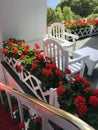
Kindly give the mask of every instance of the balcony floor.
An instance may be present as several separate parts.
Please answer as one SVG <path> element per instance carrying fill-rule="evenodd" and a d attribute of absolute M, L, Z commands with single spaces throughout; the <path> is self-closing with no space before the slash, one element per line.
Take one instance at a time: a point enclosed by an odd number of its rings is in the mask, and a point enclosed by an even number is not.
<path fill-rule="evenodd" d="M 76 44 L 76 50 L 80 48 L 82 48 L 88 46 L 95 49 L 98 49 L 98 35 L 90 37 L 84 39 L 78 40 Z M 98 80 L 98 64 L 97 64 L 94 69 L 92 75 L 90 76 L 87 75 L 87 68 L 86 68 L 84 76 L 91 82 L 91 86 L 94 87 L 96 87 Z"/>

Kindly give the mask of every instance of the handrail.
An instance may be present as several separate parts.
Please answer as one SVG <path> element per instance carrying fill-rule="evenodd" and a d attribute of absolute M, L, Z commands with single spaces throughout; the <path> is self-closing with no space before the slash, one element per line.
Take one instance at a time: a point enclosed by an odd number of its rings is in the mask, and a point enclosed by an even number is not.
<path fill-rule="evenodd" d="M 14 96 L 23 103 L 30 107 L 31 108 L 35 109 L 36 110 L 44 117 L 44 122 L 47 119 L 52 121 L 56 123 L 60 126 L 65 130 L 65 127 L 69 130 L 72 130 L 72 126 L 73 128 L 73 130 L 76 130 L 74 129 L 79 130 L 94 130 L 94 128 L 93 128 L 83 121 L 77 117 L 69 113 L 55 107 L 46 103 L 35 98 L 30 96 L 30 95 L 22 93 L 23 92 L 18 91 L 15 89 L 11 88 L 11 87 L 6 85 L 2 83 L 0 83 L 0 90 L 4 90 L 8 93 Z M 69 127 L 70 125 L 70 128 L 69 129 L 67 128 L 68 126 L 66 126 L 66 123 L 68 123 L 67 125 L 70 123 Z M 49 129 L 47 127 L 43 127 L 43 130 L 46 130 L 46 128 Z M 44 124 L 46 123 L 41 123 Z"/>

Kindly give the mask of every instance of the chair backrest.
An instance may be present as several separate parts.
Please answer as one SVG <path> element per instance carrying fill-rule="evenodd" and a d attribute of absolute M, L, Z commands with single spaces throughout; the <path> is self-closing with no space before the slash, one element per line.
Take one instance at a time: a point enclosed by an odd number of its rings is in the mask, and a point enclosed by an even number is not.
<path fill-rule="evenodd" d="M 48 38 L 46 39 L 44 39 L 43 42 L 44 51 L 44 55 L 49 57 L 52 58 L 52 59 L 56 64 L 58 68 L 64 72 L 65 72 L 65 69 L 68 65 L 68 51 L 63 49 L 63 46 L 62 46 L 56 41 L 52 39 Z"/>
<path fill-rule="evenodd" d="M 86 58 L 90 57 L 88 56 L 80 56 L 76 58 L 72 59 L 70 59 L 68 55 L 68 51 L 63 48 L 63 46 L 56 41 L 52 39 L 48 38 L 47 38 L 43 40 L 44 54 L 44 55 L 49 57 L 53 59 L 52 60 L 56 63 L 57 67 L 65 73 L 65 69 L 68 68 L 72 71 L 72 75 L 73 74 L 80 72 L 80 75 L 83 76 L 85 67 L 85 62 Z"/>
<path fill-rule="evenodd" d="M 56 23 L 58 22 L 51 24 L 49 28 L 48 29 L 48 36 L 56 38 L 59 38 L 64 39 L 64 35 L 63 35 L 65 31 L 64 29 L 64 25 L 61 23 Z"/>

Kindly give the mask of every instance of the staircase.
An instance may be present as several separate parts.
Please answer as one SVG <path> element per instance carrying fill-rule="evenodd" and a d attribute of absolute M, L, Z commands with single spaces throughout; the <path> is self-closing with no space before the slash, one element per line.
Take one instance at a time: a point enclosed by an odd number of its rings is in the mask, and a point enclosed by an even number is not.
<path fill-rule="evenodd" d="M 10 113 L 6 112 L 2 106 L 1 104 L 0 107 L 0 130 L 22 130 L 19 128 L 19 124 L 13 119 L 11 117 Z"/>

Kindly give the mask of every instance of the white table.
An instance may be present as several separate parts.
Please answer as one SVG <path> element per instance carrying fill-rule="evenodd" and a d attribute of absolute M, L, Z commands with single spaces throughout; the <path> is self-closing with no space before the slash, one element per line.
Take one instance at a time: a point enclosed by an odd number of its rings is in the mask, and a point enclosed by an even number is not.
<path fill-rule="evenodd" d="M 87 66 L 88 70 L 87 74 L 90 76 L 91 76 L 94 68 L 98 62 L 98 50 L 93 48 L 88 47 L 84 47 L 84 48 L 79 49 L 73 52 L 73 57 L 82 56 L 87 55 L 85 56 L 89 56 L 89 60 L 88 58 L 85 62 Z"/>

